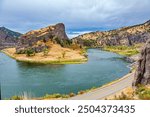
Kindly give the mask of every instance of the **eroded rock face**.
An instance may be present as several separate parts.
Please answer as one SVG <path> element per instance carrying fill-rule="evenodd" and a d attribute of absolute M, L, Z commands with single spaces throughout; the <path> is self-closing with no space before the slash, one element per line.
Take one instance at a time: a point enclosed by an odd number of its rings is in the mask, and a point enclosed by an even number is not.
<path fill-rule="evenodd" d="M 148 21 L 143 24 L 141 24 L 133 26 L 125 27 L 118 29 L 109 31 L 105 31 L 101 32 L 102 31 L 93 32 L 81 35 L 73 39 L 74 42 L 77 43 L 78 43 L 83 46 L 87 46 L 87 45 L 92 47 L 93 46 L 101 47 L 106 45 L 108 46 L 112 46 L 123 45 L 127 46 L 140 43 L 145 43 L 150 37 L 150 21 Z M 91 42 L 92 40 L 92 44 Z"/>
<path fill-rule="evenodd" d="M 150 40 L 148 40 L 146 44 L 142 50 L 141 52 L 140 59 L 139 58 L 137 69 L 135 75 L 135 79 L 133 83 L 134 86 L 137 86 L 139 84 L 145 85 L 150 84 Z"/>
<path fill-rule="evenodd" d="M 15 47 L 16 44 L 18 40 L 18 38 L 21 34 L 17 32 L 12 31 L 4 27 L 0 27 L 0 50 L 6 48 L 11 47 Z"/>
<path fill-rule="evenodd" d="M 45 43 L 48 43 L 50 41 L 56 43 L 57 43 L 63 46 L 63 42 L 67 40 L 68 40 L 68 38 L 65 31 L 65 27 L 63 23 L 61 23 L 51 26 L 49 26 L 45 28 L 42 28 L 38 30 L 31 31 L 23 35 L 19 38 L 18 47 L 16 48 L 16 52 L 19 53 L 23 53 L 23 49 L 24 51 L 28 48 L 30 48 L 36 52 L 40 52 L 45 48 L 49 48 L 49 46 Z M 38 44 L 39 43 L 41 44 Z"/>

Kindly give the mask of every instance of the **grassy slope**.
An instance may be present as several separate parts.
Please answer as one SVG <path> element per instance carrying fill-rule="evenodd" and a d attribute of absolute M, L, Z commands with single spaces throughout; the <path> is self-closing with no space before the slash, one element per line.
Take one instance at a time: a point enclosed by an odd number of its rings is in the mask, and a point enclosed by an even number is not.
<path fill-rule="evenodd" d="M 133 46 L 106 46 L 102 49 L 104 50 L 117 53 L 118 54 L 125 56 L 130 56 L 135 55 L 139 53 L 140 49 L 141 48 L 143 44 L 137 44 Z"/>

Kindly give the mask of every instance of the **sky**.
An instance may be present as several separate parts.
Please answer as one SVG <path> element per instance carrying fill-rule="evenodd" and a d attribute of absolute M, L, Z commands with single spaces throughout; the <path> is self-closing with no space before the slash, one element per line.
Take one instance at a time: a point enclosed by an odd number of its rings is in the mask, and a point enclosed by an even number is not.
<path fill-rule="evenodd" d="M 50 25 L 55 24 L 60 22 L 65 24 L 67 32 L 73 32 L 73 30 L 75 35 L 78 31 L 86 32 L 98 30 L 105 30 L 114 29 L 120 27 L 138 24 L 140 23 L 144 23 L 146 21 L 150 19 L 150 0 L 0 0 L 0 26 L 4 26 L 15 31 L 16 31 L 24 33 L 30 30 L 32 30 L 44 27 Z"/>

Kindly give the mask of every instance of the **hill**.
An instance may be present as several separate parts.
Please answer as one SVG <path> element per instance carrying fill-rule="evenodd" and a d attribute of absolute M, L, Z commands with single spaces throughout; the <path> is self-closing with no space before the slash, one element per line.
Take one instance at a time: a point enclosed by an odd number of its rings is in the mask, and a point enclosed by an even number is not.
<path fill-rule="evenodd" d="M 53 64 L 57 64 L 76 63 L 81 63 L 87 61 L 87 59 L 82 48 L 81 49 L 78 45 L 72 44 L 72 41 L 68 39 L 67 34 L 66 36 L 65 28 L 64 24 L 61 23 L 54 25 L 39 29 L 40 30 L 36 30 L 30 31 L 20 36 L 18 39 L 16 48 L 9 48 L 2 51 L 7 54 L 13 58 L 19 61 L 31 63 L 42 63 L 46 64 L 48 63 Z"/>
<path fill-rule="evenodd" d="M 21 36 L 21 33 L 15 32 L 8 29 L 4 27 L 0 27 L 0 50 L 6 48 L 10 47 L 14 47 L 16 44 L 18 40 L 18 37 Z"/>
<path fill-rule="evenodd" d="M 119 46 L 123 45 L 124 46 L 128 46 L 141 43 L 145 43 L 150 37 L 150 20 L 142 24 L 126 27 L 125 27 L 118 29 L 107 31 L 100 32 L 102 31 L 93 32 L 81 35 L 75 38 L 73 38 L 74 43 L 78 43 L 83 46 L 92 47 L 96 47 L 113 46 Z"/>

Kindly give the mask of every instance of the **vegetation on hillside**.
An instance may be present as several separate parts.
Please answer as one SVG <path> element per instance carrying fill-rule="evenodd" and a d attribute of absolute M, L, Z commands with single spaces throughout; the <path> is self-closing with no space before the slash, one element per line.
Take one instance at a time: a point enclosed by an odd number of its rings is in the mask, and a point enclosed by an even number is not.
<path fill-rule="evenodd" d="M 150 87 L 148 86 L 140 86 L 135 89 L 131 88 L 125 89 L 127 90 L 122 92 L 118 95 L 116 95 L 112 98 L 109 99 L 118 100 L 150 100 Z"/>
<path fill-rule="evenodd" d="M 139 45 L 129 46 L 106 46 L 102 49 L 104 50 L 117 53 L 121 55 L 128 56 L 130 56 L 135 55 L 139 53 L 139 48 L 142 47 L 142 44 L 137 44 Z"/>
<path fill-rule="evenodd" d="M 137 88 L 136 93 L 135 91 L 136 95 L 138 95 L 138 98 L 141 99 L 146 100 L 150 100 L 150 87 L 140 86 L 141 87 Z"/>

